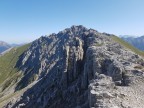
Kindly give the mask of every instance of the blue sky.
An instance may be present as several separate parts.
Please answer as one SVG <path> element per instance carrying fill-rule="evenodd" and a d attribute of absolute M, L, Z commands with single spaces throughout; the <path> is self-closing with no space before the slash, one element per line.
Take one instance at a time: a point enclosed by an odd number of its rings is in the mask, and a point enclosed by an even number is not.
<path fill-rule="evenodd" d="M 114 34 L 119 35 L 144 35 L 144 0 L 0 0 L 0 40 L 2 40 L 11 43 L 18 43 L 29 42 L 35 39 L 40 37 L 42 35 L 47 35 L 54 32 L 57 33 L 57 32 L 73 25 L 83 25 L 87 27 L 88 28 L 93 28 L 101 32 L 105 32 Z"/>

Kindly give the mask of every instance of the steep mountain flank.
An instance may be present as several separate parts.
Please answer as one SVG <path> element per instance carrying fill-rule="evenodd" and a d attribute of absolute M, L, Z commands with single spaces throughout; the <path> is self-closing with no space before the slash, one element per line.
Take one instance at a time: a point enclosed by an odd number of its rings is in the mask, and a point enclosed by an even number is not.
<path fill-rule="evenodd" d="M 18 81 L 22 76 L 21 72 L 19 72 L 18 68 L 15 67 L 16 64 L 18 60 L 20 55 L 31 45 L 29 44 L 23 46 L 22 47 L 16 48 L 11 49 L 10 51 L 1 56 L 0 55 L 0 102 L 2 102 L 1 100 L 3 100 L 3 96 L 4 98 L 7 94 L 12 93 L 14 92 L 14 88 L 16 85 Z M 3 106 L 1 105 L 0 105 L 1 108 Z"/>
<path fill-rule="evenodd" d="M 16 86 L 12 87 L 15 93 L 9 95 L 9 93 L 6 98 L 0 100 L 0 104 L 5 108 L 143 108 L 144 106 L 143 102 L 144 100 L 142 96 L 144 92 L 143 88 L 144 84 L 143 71 L 144 73 L 144 62 L 142 57 L 128 49 L 124 44 L 122 45 L 116 40 L 114 39 L 114 35 L 104 33 L 100 33 L 95 30 L 86 28 L 82 26 L 73 26 L 69 28 L 62 31 L 57 34 L 52 34 L 48 36 L 42 37 L 34 41 L 31 45 L 19 58 L 15 66 L 22 74 L 22 78 L 17 81 Z"/>

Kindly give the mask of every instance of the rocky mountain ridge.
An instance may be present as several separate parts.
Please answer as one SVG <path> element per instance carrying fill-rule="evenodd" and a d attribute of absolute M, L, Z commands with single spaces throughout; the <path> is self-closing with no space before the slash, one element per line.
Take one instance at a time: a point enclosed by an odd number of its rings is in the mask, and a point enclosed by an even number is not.
<path fill-rule="evenodd" d="M 15 95 L 9 99 L 5 100 L 3 108 L 67 108 L 140 108 L 144 107 L 142 93 L 143 95 L 144 91 L 142 88 L 144 85 L 144 73 L 144 61 L 142 57 L 134 53 L 128 49 L 114 41 L 111 37 L 115 35 L 108 34 L 104 33 L 100 33 L 93 29 L 88 29 L 82 26 L 73 26 L 70 28 L 66 29 L 62 31 L 57 34 L 52 34 L 48 36 L 44 36 L 34 41 L 31 45 L 19 58 L 15 67 L 19 69 L 19 72 L 23 74 L 23 75 L 17 82 L 13 87 L 13 91 L 15 92 Z M 11 87 L 3 91 L 4 93 L 12 89 Z"/>

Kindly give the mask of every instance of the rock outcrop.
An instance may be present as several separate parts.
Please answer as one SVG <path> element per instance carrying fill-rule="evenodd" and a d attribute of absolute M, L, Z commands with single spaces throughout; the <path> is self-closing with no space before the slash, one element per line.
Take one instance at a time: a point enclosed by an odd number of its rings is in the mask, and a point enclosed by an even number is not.
<path fill-rule="evenodd" d="M 15 92 L 20 91 L 28 87 L 29 89 L 19 95 L 13 97 L 9 103 L 3 107 L 5 108 L 144 108 L 142 93 L 143 95 L 144 91 L 142 88 L 144 85 L 143 70 L 144 62 L 141 57 L 127 49 L 123 46 L 117 43 L 111 39 L 111 35 L 104 33 L 100 33 L 95 30 L 86 28 L 82 26 L 73 26 L 60 32 L 57 34 L 52 34 L 49 36 L 44 36 L 33 42 L 30 48 L 20 56 L 19 60 L 16 65 L 23 74 L 22 80 L 20 80 L 15 88 Z"/>

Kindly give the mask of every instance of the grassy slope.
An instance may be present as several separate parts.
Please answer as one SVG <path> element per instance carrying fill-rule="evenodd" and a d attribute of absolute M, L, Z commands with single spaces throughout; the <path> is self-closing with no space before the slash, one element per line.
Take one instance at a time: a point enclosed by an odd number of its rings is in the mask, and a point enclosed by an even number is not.
<path fill-rule="evenodd" d="M 18 76 L 16 74 L 18 70 L 19 69 L 14 68 L 17 61 L 19 57 L 30 45 L 31 44 L 29 44 L 16 48 L 11 49 L 9 52 L 4 55 L 0 57 L 0 84 L 1 84 L 8 78 L 10 78 L 12 81 L 13 78 L 11 77 Z"/>
<path fill-rule="evenodd" d="M 144 52 L 139 50 L 139 49 L 136 48 L 131 45 L 123 40 L 116 36 L 111 36 L 112 39 L 118 43 L 129 49 L 135 53 L 143 57 L 144 57 Z"/>

